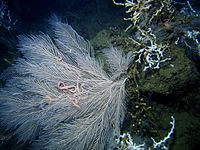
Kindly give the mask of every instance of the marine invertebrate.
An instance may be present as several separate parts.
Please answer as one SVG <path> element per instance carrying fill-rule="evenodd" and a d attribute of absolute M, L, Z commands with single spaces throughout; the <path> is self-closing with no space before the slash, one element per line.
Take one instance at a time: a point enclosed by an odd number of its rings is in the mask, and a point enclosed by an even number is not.
<path fill-rule="evenodd" d="M 54 35 L 51 38 L 49 35 L 42 33 L 38 35 L 19 36 L 19 49 L 23 54 L 23 58 L 19 58 L 15 64 L 1 75 L 8 78 L 5 87 L 0 90 L 0 119 L 2 124 L 8 128 L 14 130 L 19 142 L 33 141 L 32 149 L 59 149 L 70 150 L 93 149 L 100 150 L 104 149 L 107 141 L 115 133 L 119 133 L 121 124 L 124 117 L 124 111 L 125 83 L 127 79 L 126 75 L 126 71 L 132 60 L 131 52 L 126 55 L 116 48 L 111 47 L 103 50 L 110 67 L 110 74 L 106 73 L 102 68 L 102 62 L 95 60 L 94 53 L 92 48 L 88 41 L 84 40 L 70 25 L 63 23 L 58 18 L 54 17 L 50 21 Z"/>
<path fill-rule="evenodd" d="M 133 36 L 129 37 L 130 41 L 137 45 L 141 47 L 140 49 L 133 50 L 133 53 L 136 59 L 135 62 L 138 63 L 144 63 L 145 66 L 144 66 L 143 70 L 145 71 L 149 70 L 158 69 L 160 68 L 160 64 L 172 59 L 169 57 L 164 55 L 164 52 L 169 49 L 169 44 L 165 42 L 158 42 L 156 35 L 153 31 L 152 28 L 153 23 L 154 25 L 154 20 L 159 19 L 162 15 L 167 14 L 170 16 L 174 14 L 174 9 L 172 5 L 172 0 L 159 0 L 161 1 L 153 0 L 125 0 L 124 2 L 120 3 L 119 3 L 114 0 L 113 0 L 113 4 L 125 7 L 127 10 L 124 12 L 130 16 L 128 18 L 124 18 L 125 21 L 130 21 L 131 23 L 125 30 L 125 31 L 132 30 L 135 35 L 136 36 Z"/>

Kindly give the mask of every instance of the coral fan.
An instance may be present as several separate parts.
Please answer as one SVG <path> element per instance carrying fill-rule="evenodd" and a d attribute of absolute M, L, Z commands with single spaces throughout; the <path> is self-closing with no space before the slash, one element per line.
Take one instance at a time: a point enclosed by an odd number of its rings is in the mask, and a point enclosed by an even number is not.
<path fill-rule="evenodd" d="M 124 117 L 124 106 L 126 71 L 132 60 L 131 54 L 124 55 L 122 52 L 112 47 L 103 50 L 110 68 L 109 74 L 102 69 L 102 62 L 95 60 L 93 50 L 89 43 L 76 33 L 70 25 L 61 22 L 56 16 L 49 20 L 52 27 L 53 37 L 43 33 L 37 35 L 19 36 L 19 50 L 23 53 L 23 58 L 19 58 L 14 65 L 2 74 L 2 78 L 7 78 L 6 84 L 4 88 L 0 89 L 0 115 L 1 123 L 6 127 L 13 130 L 17 136 L 19 142 L 33 141 L 32 148 L 41 149 L 66 149 L 71 150 L 92 149 L 101 150 L 105 148 L 106 143 L 114 133 L 119 133 L 120 127 Z"/>

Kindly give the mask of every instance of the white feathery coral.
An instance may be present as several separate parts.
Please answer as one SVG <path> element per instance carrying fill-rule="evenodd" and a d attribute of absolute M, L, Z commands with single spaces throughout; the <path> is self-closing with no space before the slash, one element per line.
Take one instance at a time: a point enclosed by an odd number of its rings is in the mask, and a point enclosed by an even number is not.
<path fill-rule="evenodd" d="M 115 48 L 111 48 L 103 50 L 111 69 L 111 74 L 107 74 L 102 68 L 102 64 L 95 59 L 93 50 L 89 42 L 83 39 L 70 25 L 63 23 L 55 17 L 51 19 L 52 28 L 54 35 L 53 37 L 43 33 L 37 35 L 19 36 L 19 49 L 23 54 L 23 58 L 19 58 L 16 63 L 8 70 L 12 70 L 11 76 L 7 81 L 5 87 L 0 89 L 0 117 L 2 124 L 8 128 L 14 130 L 19 142 L 33 141 L 32 148 L 41 149 L 78 150 L 91 149 L 100 150 L 104 149 L 107 142 L 114 132 L 119 132 L 124 116 L 124 112 L 125 84 L 126 78 L 125 74 L 132 59 L 131 54 L 125 55 L 120 51 Z M 1 76 L 6 76 L 6 72 Z"/>

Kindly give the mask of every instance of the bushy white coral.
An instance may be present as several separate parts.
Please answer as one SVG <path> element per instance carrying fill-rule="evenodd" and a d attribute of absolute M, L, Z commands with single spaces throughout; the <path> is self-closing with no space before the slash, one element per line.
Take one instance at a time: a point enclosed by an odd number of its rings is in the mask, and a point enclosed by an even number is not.
<path fill-rule="evenodd" d="M 0 116 L 1 124 L 14 131 L 17 136 L 19 142 L 33 141 L 32 149 L 39 149 L 80 150 L 88 150 L 92 149 L 101 150 L 105 148 L 106 143 L 114 131 L 119 133 L 121 124 L 124 118 L 124 105 L 126 74 L 128 67 L 132 60 L 131 54 L 126 55 L 114 47 L 103 50 L 111 69 L 109 75 L 104 71 L 101 62 L 94 59 L 94 52 L 89 42 L 83 39 L 69 24 L 62 23 L 58 18 L 54 17 L 50 20 L 52 27 L 53 37 L 43 33 L 38 35 L 19 36 L 19 49 L 23 54 L 23 58 L 19 58 L 14 66 L 5 71 L 3 76 L 8 78 L 5 87 L 0 90 Z"/>

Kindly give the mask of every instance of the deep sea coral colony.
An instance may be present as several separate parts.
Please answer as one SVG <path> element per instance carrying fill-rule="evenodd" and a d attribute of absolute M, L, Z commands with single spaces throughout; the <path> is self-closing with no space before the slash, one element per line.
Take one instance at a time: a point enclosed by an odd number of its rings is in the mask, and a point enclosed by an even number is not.
<path fill-rule="evenodd" d="M 63 23 L 56 17 L 51 17 L 50 22 L 52 29 L 51 37 L 43 32 L 38 35 L 19 36 L 19 50 L 23 53 L 23 58 L 19 58 L 14 65 L 6 70 L 0 77 L 6 80 L 5 87 L 0 89 L 0 120 L 2 125 L 13 131 L 16 136 L 19 143 L 31 143 L 30 148 L 35 149 L 84 150 L 89 150 L 93 149 L 98 150 L 109 149 L 114 144 L 108 144 L 111 138 L 115 137 L 116 148 L 121 149 L 141 150 L 149 148 L 156 149 L 156 148 L 167 149 L 166 142 L 172 136 L 175 126 L 175 120 L 172 116 L 172 126 L 167 136 L 158 142 L 154 139 L 149 139 L 152 143 L 151 147 L 142 141 L 136 145 L 129 134 L 120 135 L 120 127 L 124 119 L 125 93 L 125 83 L 127 79 L 126 72 L 134 57 L 136 63 L 145 63 L 144 71 L 151 69 L 157 69 L 161 64 L 171 59 L 164 56 L 164 52 L 168 48 L 167 44 L 157 43 L 156 38 L 150 27 L 146 29 L 142 24 L 149 24 L 165 7 L 171 11 L 170 0 L 159 1 L 160 8 L 156 10 L 147 22 L 142 22 L 144 15 L 151 7 L 152 0 L 126 0 L 124 4 L 113 1 L 116 5 L 121 5 L 128 8 L 127 14 L 131 14 L 129 18 L 124 19 L 132 22 L 127 30 L 133 27 L 138 29 L 141 38 L 135 43 L 141 43 L 145 46 L 138 51 L 130 52 L 126 55 L 119 49 L 112 47 L 101 50 L 105 55 L 109 67 L 109 73 L 103 70 L 103 62 L 99 61 L 95 59 L 93 50 L 89 42 L 83 39 L 70 25 Z"/>
<path fill-rule="evenodd" d="M 164 53 L 169 50 L 169 44 L 166 42 L 161 41 L 161 42 L 157 40 L 157 36 L 154 33 L 152 28 L 155 24 L 158 18 L 173 19 L 174 9 L 172 4 L 173 0 L 126 0 L 123 2 L 118 2 L 113 0 L 113 4 L 125 7 L 127 10 L 124 12 L 129 16 L 123 19 L 128 22 L 129 20 L 130 24 L 125 30 L 125 32 L 129 32 L 135 35 L 129 38 L 132 42 L 138 45 L 139 49 L 134 49 L 133 54 L 134 60 L 132 61 L 136 64 L 144 64 L 142 70 L 148 73 L 148 71 L 153 70 L 159 69 L 160 65 L 171 60 L 171 56 Z M 153 142 L 153 146 L 147 145 L 145 141 L 137 143 L 133 142 L 134 140 L 129 133 L 123 133 L 116 141 L 118 144 L 119 149 L 143 150 L 146 149 L 169 149 L 165 144 L 170 139 L 174 132 L 175 124 L 175 118 L 171 115 L 172 120 L 173 121 L 169 123 L 172 125 L 171 129 L 167 135 L 161 140 L 157 143 L 152 137 L 151 139 Z M 162 16 L 167 14 L 167 18 Z"/>
<path fill-rule="evenodd" d="M 103 70 L 103 62 L 95 60 L 93 50 L 88 41 L 84 40 L 70 25 L 61 22 L 58 18 L 54 16 L 49 20 L 52 27 L 52 36 L 42 33 L 38 35 L 19 36 L 19 50 L 23 53 L 23 58 L 19 58 L 14 65 L 6 70 L 0 77 L 6 80 L 5 87 L 0 89 L 0 115 L 1 125 L 13 131 L 19 143 L 31 143 L 30 148 L 32 149 L 87 150 L 93 149 L 98 150 L 105 150 L 107 143 L 112 136 L 120 134 L 120 127 L 124 117 L 124 111 L 125 83 L 127 79 L 126 74 L 128 67 L 132 60 L 132 53 L 123 54 L 122 51 L 113 47 L 102 50 L 106 57 L 109 65 L 109 74 Z"/>
<path fill-rule="evenodd" d="M 169 18 L 173 15 L 174 11 L 172 5 L 171 6 L 172 0 L 160 0 L 162 1 L 156 0 L 127 0 L 123 3 L 118 3 L 114 0 L 112 2 L 116 5 L 122 6 L 128 9 L 125 13 L 129 15 L 128 18 L 124 18 L 125 21 L 127 21 L 131 22 L 129 26 L 127 27 L 125 31 L 132 30 L 137 30 L 135 34 L 138 36 L 130 38 L 130 39 L 138 45 L 143 47 L 142 48 L 138 50 L 133 52 L 134 57 L 139 58 L 134 62 L 141 63 L 145 63 L 145 67 L 142 69 L 145 71 L 154 69 L 158 69 L 160 68 L 160 64 L 165 62 L 171 60 L 171 58 L 164 55 L 165 52 L 168 48 L 168 43 L 159 43 L 158 44 L 156 35 L 153 32 L 151 26 L 156 18 L 160 15 L 165 11 L 167 11 Z M 153 6 L 153 3 L 156 7 L 157 5 L 159 6 L 156 10 Z"/>

